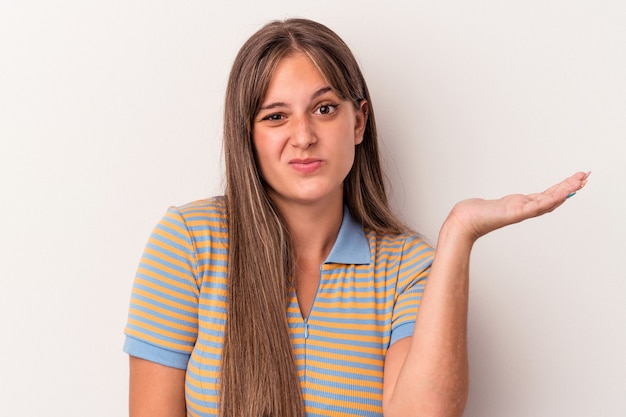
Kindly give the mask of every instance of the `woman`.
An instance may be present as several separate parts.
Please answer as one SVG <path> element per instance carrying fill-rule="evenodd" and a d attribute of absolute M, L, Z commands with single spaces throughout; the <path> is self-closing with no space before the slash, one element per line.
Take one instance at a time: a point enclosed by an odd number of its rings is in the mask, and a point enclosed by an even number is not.
<path fill-rule="evenodd" d="M 301 18 L 267 24 L 245 43 L 233 64 L 226 95 L 224 140 L 227 180 L 226 195 L 170 209 L 149 240 L 135 280 L 124 349 L 130 354 L 130 416 L 364 416 L 461 415 L 466 401 L 468 372 L 466 338 L 469 257 L 473 243 L 481 236 L 497 228 L 553 210 L 584 185 L 588 174 L 578 173 L 542 193 L 526 196 L 516 195 L 493 201 L 469 200 L 456 204 L 441 228 L 436 253 L 392 214 L 387 202 L 379 158 L 372 101 L 356 61 L 343 41 L 325 26 Z"/>

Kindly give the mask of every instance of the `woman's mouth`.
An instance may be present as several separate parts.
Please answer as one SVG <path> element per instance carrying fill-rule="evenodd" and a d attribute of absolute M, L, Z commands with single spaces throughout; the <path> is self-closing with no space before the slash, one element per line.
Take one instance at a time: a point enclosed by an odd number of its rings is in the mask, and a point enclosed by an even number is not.
<path fill-rule="evenodd" d="M 296 158 L 289 161 L 289 165 L 295 170 L 302 173 L 311 173 L 319 169 L 322 164 L 322 160 L 313 158 L 300 159 Z"/>

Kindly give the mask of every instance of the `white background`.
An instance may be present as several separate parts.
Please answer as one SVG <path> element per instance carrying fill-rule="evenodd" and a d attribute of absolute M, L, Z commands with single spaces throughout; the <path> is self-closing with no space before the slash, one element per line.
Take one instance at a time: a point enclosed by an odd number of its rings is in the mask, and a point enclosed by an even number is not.
<path fill-rule="evenodd" d="M 588 186 L 555 213 L 495 232 L 478 242 L 473 256 L 469 334 L 472 382 L 466 415 L 487 417 L 626 416 L 626 274 L 624 237 L 626 233 L 626 3 L 621 0 L 465 1 L 413 2 L 315 1 L 97 1 L 0 0 L 0 416 L 119 416 L 127 414 L 127 356 L 121 352 L 127 305 L 135 269 L 147 236 L 166 208 L 222 192 L 221 129 L 224 90 L 230 65 L 242 42 L 267 20 L 297 16 L 312 18 L 330 26 L 346 40 L 361 63 L 373 96 L 392 190 L 393 205 L 409 223 L 435 243 L 438 229 L 453 203 L 472 196 L 497 197 L 509 193 L 538 191 L 578 170 L 593 170 Z"/>

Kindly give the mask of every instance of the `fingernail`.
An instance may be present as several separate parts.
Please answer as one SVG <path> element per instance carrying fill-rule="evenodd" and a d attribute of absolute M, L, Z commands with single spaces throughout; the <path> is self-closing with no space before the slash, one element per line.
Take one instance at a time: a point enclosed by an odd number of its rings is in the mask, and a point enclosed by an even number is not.
<path fill-rule="evenodd" d="M 571 193 L 565 198 L 568 199 L 574 196 L 575 194 L 576 196 L 576 192 L 573 192 Z"/>

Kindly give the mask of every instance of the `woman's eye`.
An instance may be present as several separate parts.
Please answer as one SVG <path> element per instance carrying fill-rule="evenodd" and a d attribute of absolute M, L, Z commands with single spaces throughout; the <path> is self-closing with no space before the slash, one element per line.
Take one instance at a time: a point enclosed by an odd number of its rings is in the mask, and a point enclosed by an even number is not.
<path fill-rule="evenodd" d="M 324 115 L 333 114 L 338 106 L 334 104 L 326 104 L 319 106 L 316 112 L 316 113 Z"/>
<path fill-rule="evenodd" d="M 280 114 L 271 114 L 269 115 L 264 117 L 263 120 L 275 121 L 279 121 L 282 120 L 282 115 Z"/>

